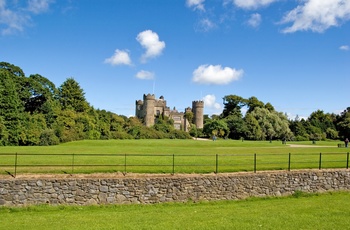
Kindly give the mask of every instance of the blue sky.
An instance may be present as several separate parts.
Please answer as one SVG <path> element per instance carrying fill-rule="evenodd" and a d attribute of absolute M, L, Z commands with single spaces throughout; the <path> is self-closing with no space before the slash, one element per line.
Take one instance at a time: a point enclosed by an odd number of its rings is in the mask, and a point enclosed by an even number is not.
<path fill-rule="evenodd" d="M 84 90 L 87 101 L 96 108 L 103 109 L 127 116 L 134 115 L 135 101 L 143 98 L 143 94 L 155 94 L 157 98 L 164 96 L 168 106 L 181 111 L 190 106 L 193 100 L 205 100 L 205 113 L 210 115 L 221 113 L 223 108 L 222 97 L 233 94 L 246 98 L 254 96 L 265 103 L 270 102 L 278 112 L 287 113 L 290 118 L 298 117 L 307 117 L 313 112 L 319 109 L 327 113 L 338 113 L 350 106 L 350 7 L 350 0 L 0 0 L 0 60 L 20 66 L 27 76 L 38 73 L 52 81 L 58 88 L 68 77 L 73 77 Z"/>

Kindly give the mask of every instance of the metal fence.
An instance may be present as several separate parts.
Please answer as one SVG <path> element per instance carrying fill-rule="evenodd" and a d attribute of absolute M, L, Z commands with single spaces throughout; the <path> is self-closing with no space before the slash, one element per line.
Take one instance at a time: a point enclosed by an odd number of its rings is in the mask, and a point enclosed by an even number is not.
<path fill-rule="evenodd" d="M 172 174 L 179 173 L 211 173 L 248 171 L 279 170 L 306 169 L 339 168 L 349 168 L 349 152 L 346 153 L 292 154 L 230 154 L 207 154 L 203 155 L 193 154 L 158 154 L 154 155 L 136 154 L 46 154 L 4 153 L 0 154 L 0 173 L 7 173 L 15 178 L 18 173 L 65 173 L 69 174 L 80 173 L 115 172 L 122 172 L 124 175 L 128 173 L 168 173 Z"/>

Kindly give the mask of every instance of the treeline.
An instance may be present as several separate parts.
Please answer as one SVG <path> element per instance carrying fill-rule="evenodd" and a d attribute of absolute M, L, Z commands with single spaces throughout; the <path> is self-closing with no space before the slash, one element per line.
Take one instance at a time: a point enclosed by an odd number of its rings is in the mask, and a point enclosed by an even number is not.
<path fill-rule="evenodd" d="M 216 136 L 234 139 L 263 140 L 289 140 L 302 141 L 313 140 L 313 141 L 330 139 L 335 140 L 339 139 L 343 140 L 350 136 L 350 106 L 340 114 L 326 113 L 320 110 L 315 111 L 306 119 L 300 119 L 297 117 L 293 120 L 288 120 L 286 115 L 275 110 L 273 106 L 269 103 L 264 104 L 255 97 L 251 97 L 246 99 L 236 95 L 229 95 L 224 97 L 224 110 L 220 115 L 211 117 L 211 119 L 207 118 L 204 127 L 203 132 L 207 134 L 211 134 Z M 246 113 L 243 115 L 242 110 Z"/>
<path fill-rule="evenodd" d="M 224 97 L 224 109 L 220 115 L 205 116 L 203 129 L 197 129 L 193 124 L 189 133 L 174 129 L 173 121 L 166 117 L 157 117 L 154 127 L 145 127 L 142 121 L 135 117 L 127 117 L 104 110 L 96 109 L 87 102 L 84 91 L 73 78 L 69 78 L 57 88 L 50 80 L 38 74 L 26 76 L 20 67 L 4 62 L 0 62 L 0 146 L 13 145 L 54 145 L 65 142 L 87 139 L 159 139 L 163 138 L 180 139 L 195 137 L 210 137 L 214 136 L 222 138 L 254 140 L 293 140 L 300 141 L 309 140 L 344 139 L 350 136 L 350 106 L 340 114 L 331 114 L 318 110 L 314 112 L 306 119 L 300 119 L 288 120 L 286 115 L 275 110 L 270 103 L 264 103 L 253 97 L 246 99 L 236 95 L 229 95 Z M 190 122 L 194 116 L 189 111 L 185 116 Z"/>
<path fill-rule="evenodd" d="M 50 80 L 38 74 L 31 75 L 27 78 L 21 68 L 17 66 L 4 62 L 0 62 L 0 146 L 13 145 L 55 145 L 64 142 L 87 139 L 139 139 L 150 138 L 154 139 L 165 138 L 191 138 L 188 133 L 174 129 L 173 122 L 166 118 L 162 119 L 158 119 L 154 127 L 149 128 L 144 126 L 138 118 L 121 116 L 105 110 L 96 109 L 86 101 L 85 94 L 83 90 L 73 78 L 68 78 L 62 85 L 57 88 Z"/>

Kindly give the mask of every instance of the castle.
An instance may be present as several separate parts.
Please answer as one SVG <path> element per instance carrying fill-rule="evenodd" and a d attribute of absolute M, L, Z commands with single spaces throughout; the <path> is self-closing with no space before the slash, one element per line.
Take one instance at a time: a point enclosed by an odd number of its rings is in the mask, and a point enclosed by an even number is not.
<path fill-rule="evenodd" d="M 136 111 L 135 116 L 143 120 L 145 125 L 149 127 L 154 125 L 156 120 L 160 116 L 166 116 L 173 120 L 175 129 L 180 130 L 188 131 L 192 123 L 198 128 L 203 128 L 203 119 L 204 101 L 192 101 L 192 108 L 189 107 L 185 109 L 185 112 L 179 112 L 174 108 L 172 111 L 167 105 L 162 95 L 159 99 L 156 99 L 154 94 L 147 94 L 149 95 L 143 94 L 143 100 L 136 100 Z M 186 119 L 185 114 L 189 112 L 193 112 L 193 119 L 191 123 Z"/>

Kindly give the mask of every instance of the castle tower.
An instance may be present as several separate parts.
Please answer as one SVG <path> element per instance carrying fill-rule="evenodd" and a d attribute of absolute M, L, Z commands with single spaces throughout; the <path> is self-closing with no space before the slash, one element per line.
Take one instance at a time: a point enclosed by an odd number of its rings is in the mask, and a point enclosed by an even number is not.
<path fill-rule="evenodd" d="M 195 124 L 197 128 L 203 128 L 204 119 L 203 114 L 204 116 L 204 101 L 193 101 L 192 104 L 192 111 L 194 115 L 193 119 L 193 123 Z"/>
<path fill-rule="evenodd" d="M 154 125 L 155 119 L 154 109 L 155 107 L 155 95 L 153 94 L 144 94 L 143 98 L 144 104 L 143 108 L 144 114 L 144 122 L 147 127 Z"/>
<path fill-rule="evenodd" d="M 136 103 L 135 112 L 135 116 L 139 118 L 144 117 L 143 110 L 143 101 L 141 100 L 136 100 L 136 101 L 135 105 Z"/>

